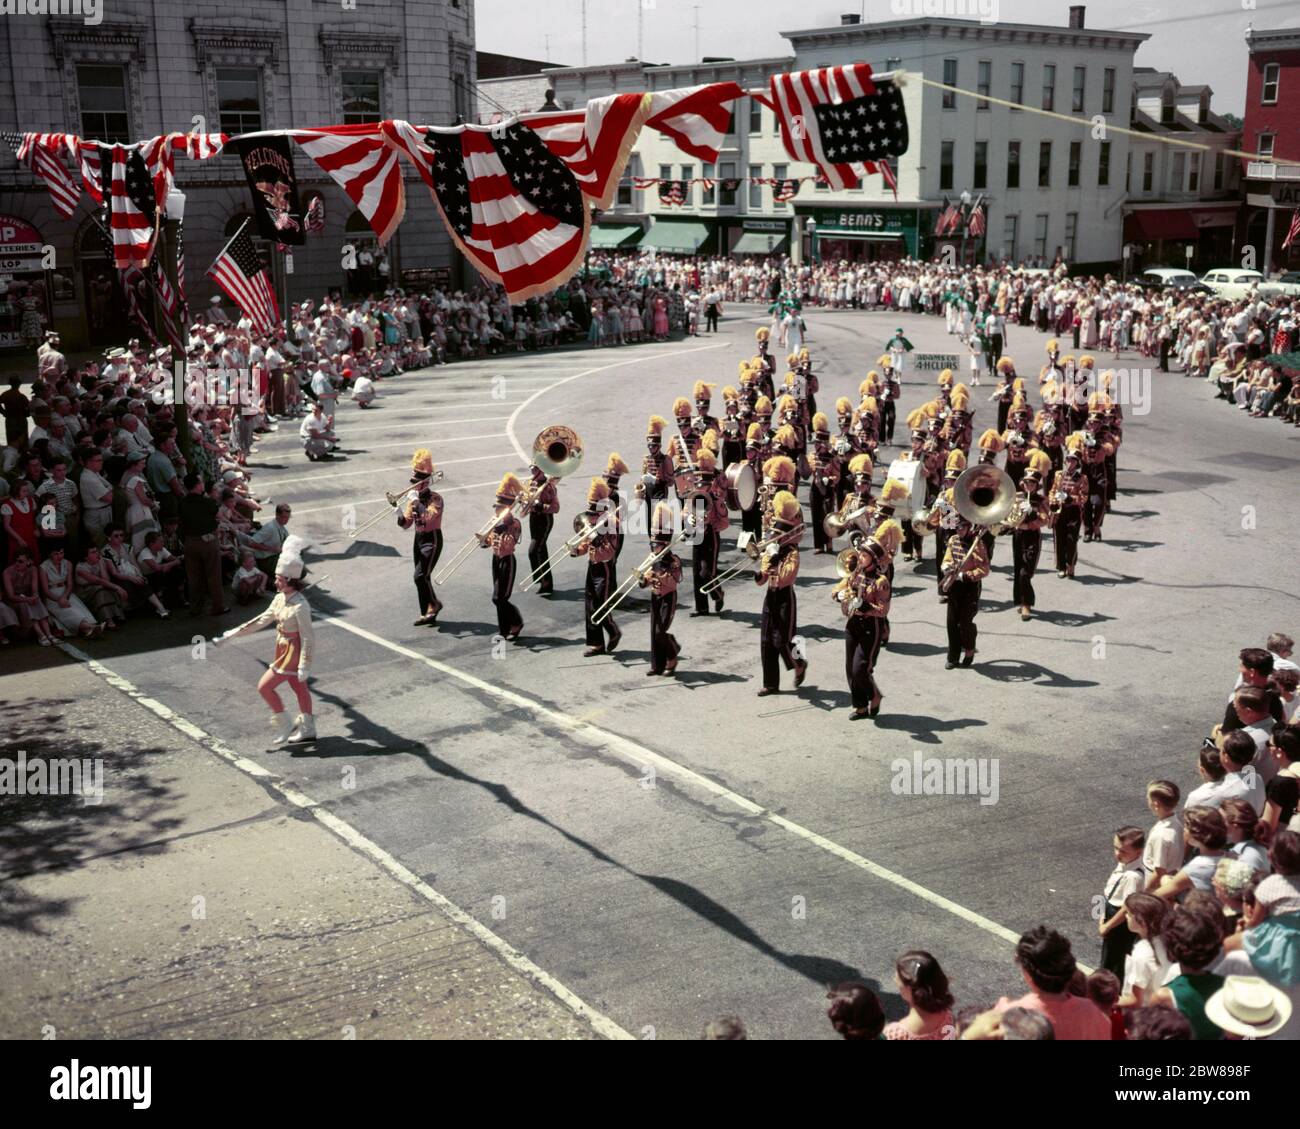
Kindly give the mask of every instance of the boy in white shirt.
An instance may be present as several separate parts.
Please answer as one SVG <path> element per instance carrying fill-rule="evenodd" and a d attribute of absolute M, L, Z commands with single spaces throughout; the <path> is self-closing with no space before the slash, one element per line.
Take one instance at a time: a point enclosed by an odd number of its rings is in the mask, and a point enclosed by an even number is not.
<path fill-rule="evenodd" d="M 251 551 L 244 550 L 240 559 L 240 568 L 233 574 L 232 587 L 238 604 L 245 605 L 264 594 L 267 583 L 266 574 L 256 567 L 254 555 Z"/>
<path fill-rule="evenodd" d="M 1176 809 L 1181 795 L 1179 787 L 1174 783 L 1166 780 L 1154 780 L 1147 785 L 1147 807 L 1157 819 L 1146 836 L 1143 854 L 1143 867 L 1147 874 L 1145 888 L 1148 892 L 1155 889 L 1165 877 L 1172 876 L 1181 868 L 1184 856 L 1183 833 L 1181 823 L 1176 816 Z"/>

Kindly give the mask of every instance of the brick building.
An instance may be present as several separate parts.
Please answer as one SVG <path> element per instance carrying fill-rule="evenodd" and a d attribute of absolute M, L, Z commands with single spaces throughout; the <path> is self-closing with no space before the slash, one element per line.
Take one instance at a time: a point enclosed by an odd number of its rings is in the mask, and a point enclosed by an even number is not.
<path fill-rule="evenodd" d="M 1274 30 L 1252 30 L 1247 31 L 1248 66 L 1246 100 L 1242 148 L 1260 154 L 1260 161 L 1245 162 L 1246 196 L 1244 243 L 1257 250 L 1257 269 L 1265 271 L 1300 267 L 1300 246 L 1293 245 L 1287 254 L 1280 246 L 1294 211 L 1300 207 L 1300 27 Z"/>
<path fill-rule="evenodd" d="M 0 22 L 0 126 L 25 130 L 69 132 L 102 140 L 139 141 L 168 131 L 200 129 L 235 132 L 399 118 L 439 125 L 476 114 L 473 0 L 433 4 L 417 0 L 356 0 L 355 6 L 299 0 L 238 10 L 212 0 L 165 6 L 148 0 L 114 0 L 96 26 L 68 17 L 9 16 Z M 0 144 L 0 283 L 0 348 L 13 328 L 12 294 L 28 284 L 46 300 L 46 314 L 72 349 L 122 339 L 122 312 L 90 213 L 88 195 L 71 221 L 55 214 L 44 187 Z M 184 230 L 190 303 L 197 309 L 216 291 L 203 274 L 251 206 L 239 160 L 232 155 L 204 162 L 176 161 L 177 186 L 186 196 Z M 302 153 L 294 154 L 302 192 L 320 191 L 325 199 L 326 229 L 294 252 L 294 272 L 284 280 L 291 300 L 323 295 L 329 287 L 348 285 L 341 248 L 377 242 L 347 196 Z M 454 270 L 458 260 L 424 183 L 409 169 L 406 218 L 388 246 L 390 280 L 428 278 L 428 272 Z"/>

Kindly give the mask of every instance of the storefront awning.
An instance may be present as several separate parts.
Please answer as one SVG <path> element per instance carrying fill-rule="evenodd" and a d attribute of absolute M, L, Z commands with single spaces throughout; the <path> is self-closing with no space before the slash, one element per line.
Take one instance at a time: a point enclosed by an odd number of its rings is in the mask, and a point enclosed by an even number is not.
<path fill-rule="evenodd" d="M 650 248 L 667 253 L 684 254 L 694 254 L 710 235 L 707 225 L 698 223 L 657 221 L 643 237 L 639 246 L 643 248 Z"/>
<path fill-rule="evenodd" d="M 1195 240 L 1199 233 L 1188 210 L 1180 208 L 1135 211 L 1124 217 L 1124 239 L 1128 241 Z"/>
<path fill-rule="evenodd" d="M 638 224 L 600 224 L 592 227 L 590 234 L 590 247 L 595 248 L 606 248 L 633 246 L 643 233 L 643 228 Z"/>
<path fill-rule="evenodd" d="M 773 232 L 748 231 L 743 233 L 732 250 L 732 254 L 757 254 L 780 253 L 784 250 L 786 243 L 785 233 Z"/>

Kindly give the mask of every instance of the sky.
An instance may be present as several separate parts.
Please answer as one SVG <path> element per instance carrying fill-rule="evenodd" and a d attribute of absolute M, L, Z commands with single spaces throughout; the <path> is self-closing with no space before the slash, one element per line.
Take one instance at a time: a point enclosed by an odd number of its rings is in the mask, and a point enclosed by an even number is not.
<path fill-rule="evenodd" d="M 779 32 L 837 25 L 843 12 L 864 13 L 864 22 L 887 22 L 913 6 L 906 0 L 816 0 L 797 6 L 775 0 L 587 0 L 587 63 L 620 62 L 632 56 L 659 63 L 683 64 L 696 61 L 696 20 L 699 55 L 757 58 L 789 53 L 789 44 Z M 1300 7 L 1292 0 L 1166 0 L 1157 4 L 1143 0 L 1102 0 L 1086 4 L 1087 27 L 1145 32 L 1153 37 L 1136 52 L 1135 65 L 1171 71 L 1186 85 L 1207 84 L 1214 90 L 1214 111 L 1242 115 L 1247 61 L 1244 34 L 1249 24 L 1262 31 L 1300 25 Z M 581 0 L 550 0 L 545 5 L 515 0 L 476 0 L 477 46 L 481 50 L 574 65 L 581 64 Z M 1009 22 L 1066 26 L 1069 4 L 1060 0 L 984 0 L 996 5 L 997 18 Z M 974 3 L 952 0 L 950 11 L 972 10 Z M 914 0 L 941 9 L 944 0 Z M 638 52 L 638 14 L 642 49 Z"/>

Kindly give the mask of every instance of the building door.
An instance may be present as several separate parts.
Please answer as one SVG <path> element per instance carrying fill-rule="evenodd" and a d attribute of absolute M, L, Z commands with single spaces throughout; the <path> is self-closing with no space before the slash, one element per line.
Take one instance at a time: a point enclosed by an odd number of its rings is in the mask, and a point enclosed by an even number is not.
<path fill-rule="evenodd" d="M 139 333 L 139 324 L 131 319 L 120 283 L 118 272 L 106 255 L 103 236 L 94 222 L 87 222 L 78 238 L 77 245 L 81 294 L 85 316 L 87 345 L 92 348 L 124 344 L 126 340 Z M 142 312 L 152 325 L 152 297 L 144 297 Z"/>

